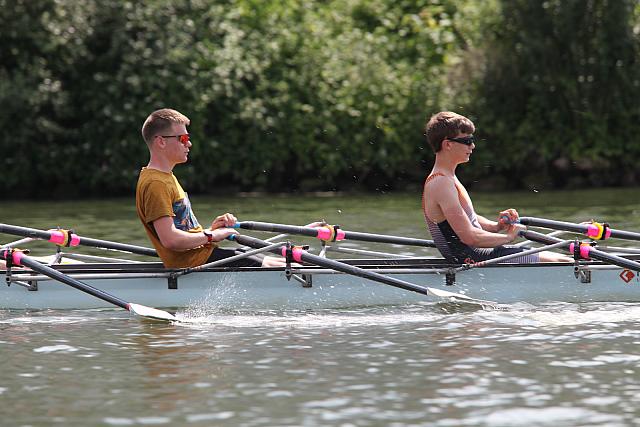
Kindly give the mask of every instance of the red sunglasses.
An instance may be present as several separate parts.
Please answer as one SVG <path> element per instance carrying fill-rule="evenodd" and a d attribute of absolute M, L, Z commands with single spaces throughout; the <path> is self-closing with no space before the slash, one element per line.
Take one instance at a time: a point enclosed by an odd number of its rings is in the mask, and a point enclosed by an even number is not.
<path fill-rule="evenodd" d="M 189 143 L 190 139 L 190 135 L 188 134 L 183 134 L 179 135 L 160 135 L 161 137 L 166 138 L 170 138 L 174 137 L 178 139 L 178 141 L 184 145 L 186 145 Z"/>

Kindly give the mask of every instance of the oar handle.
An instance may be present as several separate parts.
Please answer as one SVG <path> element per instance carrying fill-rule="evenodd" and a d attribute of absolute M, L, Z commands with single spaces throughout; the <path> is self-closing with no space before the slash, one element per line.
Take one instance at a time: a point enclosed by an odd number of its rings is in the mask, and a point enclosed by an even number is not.
<path fill-rule="evenodd" d="M 325 258 L 311 254 L 299 247 L 294 247 L 292 250 L 292 256 L 295 262 L 305 262 L 349 274 L 375 281 L 387 284 L 392 286 L 430 296 L 433 294 L 425 287 L 370 271 L 338 261 Z M 242 245 L 258 248 L 269 246 L 269 243 L 253 237 L 242 235 L 230 235 L 228 239 L 233 240 Z M 287 246 L 284 245 L 271 249 L 270 252 L 280 255 L 286 255 Z"/>
<path fill-rule="evenodd" d="M 321 240 L 329 241 L 352 240 L 415 246 L 426 247 L 436 247 L 434 242 L 430 240 L 378 234 L 350 231 L 346 231 L 336 226 L 332 227 L 310 227 L 271 223 L 252 221 L 237 222 L 234 228 L 238 228 L 259 231 L 285 233 L 315 237 Z"/>
<path fill-rule="evenodd" d="M 598 239 L 615 238 L 640 241 L 640 233 L 613 229 L 606 226 L 604 230 L 596 224 L 580 224 L 533 217 L 521 217 L 519 222 L 523 225 L 546 228 L 584 234 L 589 237 Z"/>
<path fill-rule="evenodd" d="M 574 253 L 574 249 L 579 249 L 580 256 L 585 259 L 592 258 L 635 271 L 640 271 L 640 263 L 615 255 L 606 253 L 586 244 L 576 248 L 574 242 L 567 242 L 565 247 L 570 253 Z M 550 244 L 562 242 L 562 240 L 555 237 L 532 231 L 523 231 L 519 234 L 528 240 L 539 242 L 549 245 Z"/>
<path fill-rule="evenodd" d="M 0 233 L 10 234 L 38 239 L 46 240 L 53 243 L 62 245 L 68 243 L 68 246 L 76 246 L 80 245 L 108 249 L 128 252 L 136 254 L 157 257 L 157 252 L 153 249 L 139 246 L 83 237 L 70 233 L 66 237 L 62 231 L 54 230 L 48 230 L 48 231 L 6 224 L 0 224 Z"/>
<path fill-rule="evenodd" d="M 42 264 L 26 255 L 25 256 L 24 252 L 7 249 L 0 251 L 0 258 L 19 266 L 24 266 L 53 279 L 71 286 L 79 290 L 127 310 L 129 310 L 129 303 L 123 300 L 70 277 L 52 268 Z"/>
<path fill-rule="evenodd" d="M 42 264 L 27 256 L 21 251 L 13 249 L 4 249 L 0 251 L 0 259 L 4 259 L 13 264 L 27 267 L 34 271 L 44 275 L 52 279 L 62 283 L 124 309 L 140 316 L 168 321 L 178 321 L 179 319 L 169 312 L 138 304 L 130 303 L 103 291 L 64 274 L 57 270 Z"/>
<path fill-rule="evenodd" d="M 252 221 L 243 221 L 235 224 L 233 228 L 240 228 L 249 230 L 284 233 L 308 236 L 313 237 L 318 237 L 318 229 L 311 227 L 289 225 Z M 342 238 L 335 240 L 342 240 L 343 236 L 342 234 Z"/>

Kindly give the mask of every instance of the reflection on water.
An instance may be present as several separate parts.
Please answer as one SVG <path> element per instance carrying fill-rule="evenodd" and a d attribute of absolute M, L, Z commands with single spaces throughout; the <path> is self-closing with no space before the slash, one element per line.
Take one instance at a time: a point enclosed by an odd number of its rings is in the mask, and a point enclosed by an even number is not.
<path fill-rule="evenodd" d="M 232 426 L 634 426 L 640 421 L 639 334 L 640 305 L 634 304 L 513 304 L 505 310 L 479 310 L 439 304 L 301 311 L 229 311 L 215 304 L 220 295 L 214 295 L 178 311 L 192 322 L 177 324 L 143 321 L 121 310 L 45 311 L 0 311 L 0 418 L 3 425 L 48 426 L 52 425 L 103 426 L 157 425 Z M 207 198 L 194 196 L 192 202 L 203 223 L 208 214 L 233 211 L 241 219 L 303 224 L 320 218 L 359 231 L 426 237 L 418 196 L 380 195 L 374 196 L 319 198 L 311 197 Z M 514 206 L 524 215 L 573 220 L 604 219 L 621 228 L 640 229 L 640 208 L 632 190 L 561 193 L 474 194 L 477 211 L 492 218 L 496 207 Z M 132 200 L 62 203 L 4 203 L 0 207 L 5 218 L 16 218 L 17 224 L 47 229 L 54 226 L 72 227 L 86 236 L 148 245 L 134 212 Z M 395 247 L 364 245 L 373 250 L 397 251 Z M 418 255 L 423 250 L 402 248 Z"/>
<path fill-rule="evenodd" d="M 48 425 L 52 416 L 62 423 L 85 425 L 315 425 L 493 425 L 497 426 L 520 425 L 570 426 L 581 425 L 632 425 L 636 420 L 639 391 L 637 344 L 640 334 L 637 329 L 638 307 L 633 304 L 552 304 L 536 307 L 521 305 L 506 311 L 475 311 L 451 312 L 436 304 L 291 312 L 210 312 L 196 323 L 176 324 L 140 321 L 119 310 L 16 312 L 0 312 L 1 352 L 8 355 L 0 375 L 0 398 L 15 424 Z"/>

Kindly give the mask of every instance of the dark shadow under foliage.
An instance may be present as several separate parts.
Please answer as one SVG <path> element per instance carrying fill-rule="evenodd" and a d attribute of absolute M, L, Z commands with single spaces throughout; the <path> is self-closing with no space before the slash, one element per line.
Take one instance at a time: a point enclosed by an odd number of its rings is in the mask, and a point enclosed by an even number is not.
<path fill-rule="evenodd" d="M 640 178 L 636 160 L 640 154 L 640 146 L 637 142 L 640 131 L 640 28 L 638 19 L 639 3 L 632 1 L 594 1 L 572 0 L 553 1 L 503 0 L 495 21 L 487 29 L 488 37 L 484 46 L 486 68 L 475 82 L 475 104 L 469 109 L 476 112 L 490 149 L 481 151 L 477 161 L 485 164 L 486 170 L 475 170 L 479 177 L 490 175 L 509 178 L 500 183 L 507 188 L 540 187 L 555 188 L 637 184 Z"/>

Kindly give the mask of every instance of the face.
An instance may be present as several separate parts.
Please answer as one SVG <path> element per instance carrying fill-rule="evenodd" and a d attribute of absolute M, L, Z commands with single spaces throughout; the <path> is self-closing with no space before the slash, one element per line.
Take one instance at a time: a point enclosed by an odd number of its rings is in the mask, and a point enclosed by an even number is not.
<path fill-rule="evenodd" d="M 475 140 L 472 134 L 459 133 L 456 137 L 450 138 L 446 138 L 444 142 L 448 143 L 452 152 L 456 154 L 460 154 L 461 159 L 460 163 L 465 163 L 469 161 L 471 154 L 475 147 Z"/>
<path fill-rule="evenodd" d="M 173 124 L 170 130 L 160 135 L 156 136 L 162 143 L 163 152 L 169 160 L 177 164 L 187 162 L 189 152 L 192 145 L 191 141 L 189 139 L 189 135 L 185 125 L 177 124 Z"/>

